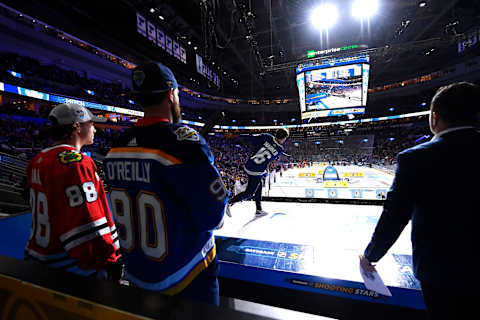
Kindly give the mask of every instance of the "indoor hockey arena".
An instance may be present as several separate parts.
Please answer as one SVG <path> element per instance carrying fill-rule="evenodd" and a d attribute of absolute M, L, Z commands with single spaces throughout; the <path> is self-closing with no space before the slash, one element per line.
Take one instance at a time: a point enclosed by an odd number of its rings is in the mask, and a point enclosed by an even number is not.
<path fill-rule="evenodd" d="M 475 87 L 480 81 L 480 5 L 478 1 L 312 0 L 192 0 L 16 1 L 0 0 L 0 319 L 320 319 L 426 319 L 431 310 L 424 301 L 425 283 L 416 277 L 434 277 L 437 270 L 419 270 L 411 243 L 418 240 L 418 210 L 397 199 L 400 177 L 398 154 L 409 148 L 421 149 L 441 136 L 432 99 L 441 87 L 464 81 Z M 378 262 L 368 260 L 372 247 L 384 246 L 372 240 L 380 229 L 399 220 L 395 214 L 408 212 L 398 236 L 387 231 L 390 242 Z M 458 169 L 447 168 L 427 184 L 422 181 L 410 190 L 437 188 Z M 449 227 L 456 228 L 462 214 L 468 209 L 448 217 Z M 452 167 L 466 153 L 451 151 Z M 458 180 L 462 198 L 472 194 Z M 456 129 L 477 129 L 477 122 Z M 449 198 L 444 188 L 436 200 Z M 436 169 L 434 161 L 420 173 Z M 467 271 L 462 283 L 473 281 Z M 464 292 L 446 295 L 454 300 Z M 443 250 L 426 250 L 443 256 Z M 459 284 L 447 279 L 453 289 Z"/>

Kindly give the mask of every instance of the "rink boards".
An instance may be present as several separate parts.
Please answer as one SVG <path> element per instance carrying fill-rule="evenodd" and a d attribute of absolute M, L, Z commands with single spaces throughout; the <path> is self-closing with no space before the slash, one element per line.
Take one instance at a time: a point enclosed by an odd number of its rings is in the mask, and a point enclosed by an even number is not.
<path fill-rule="evenodd" d="M 311 167 L 287 169 L 281 176 L 279 172 L 275 173 L 275 177 L 270 176 L 263 192 L 264 196 L 274 197 L 297 198 L 346 199 L 384 200 L 387 192 L 393 180 L 393 174 L 384 170 L 360 166 L 334 166 L 338 173 L 341 181 L 323 181 L 323 173 L 326 167 L 321 165 L 315 165 Z"/>
<path fill-rule="evenodd" d="M 254 217 L 255 207 L 254 201 L 246 201 L 235 205 L 231 208 L 232 218 L 226 217 L 224 227 L 216 232 L 218 257 L 222 261 L 221 276 L 272 286 L 347 299 L 422 310 L 424 306 L 419 283 L 413 275 L 411 243 L 410 238 L 411 227 L 409 223 L 399 238 L 377 266 L 377 270 L 392 293 L 392 297 L 383 296 L 366 288 L 360 273 L 358 256 L 362 254 L 369 242 L 382 211 L 382 206 L 284 202 L 263 202 L 262 208 L 270 214 L 259 218 Z"/>
<path fill-rule="evenodd" d="M 383 296 L 365 288 L 358 267 L 358 255 L 362 253 L 372 234 L 382 210 L 381 206 L 324 204 L 320 203 L 299 203 L 263 202 L 263 208 L 270 214 L 260 218 L 254 218 L 255 205 L 253 201 L 245 201 L 232 207 L 233 218 L 225 217 L 225 226 L 216 232 L 217 251 L 220 263 L 220 277 L 224 279 L 232 279 L 305 294 L 317 294 L 347 301 L 357 301 L 422 310 L 424 307 L 419 284 L 413 275 L 409 224 L 396 243 L 378 265 L 377 269 L 392 293 L 392 297 Z M 24 247 L 29 235 L 31 219 L 30 213 L 0 220 L 0 254 L 22 259 Z"/>

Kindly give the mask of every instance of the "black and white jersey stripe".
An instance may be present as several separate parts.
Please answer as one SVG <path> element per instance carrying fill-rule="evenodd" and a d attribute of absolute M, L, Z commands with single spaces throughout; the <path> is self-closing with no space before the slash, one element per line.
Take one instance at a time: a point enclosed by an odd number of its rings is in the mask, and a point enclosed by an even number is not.
<path fill-rule="evenodd" d="M 120 248 L 118 234 L 117 230 L 115 225 L 111 227 L 110 228 L 110 234 L 111 232 L 112 241 L 116 249 L 118 249 Z"/>
<path fill-rule="evenodd" d="M 65 233 L 60 236 L 60 240 L 66 251 L 68 251 L 86 242 L 111 232 L 111 230 L 105 217 L 104 217 L 97 220 L 73 229 Z"/>

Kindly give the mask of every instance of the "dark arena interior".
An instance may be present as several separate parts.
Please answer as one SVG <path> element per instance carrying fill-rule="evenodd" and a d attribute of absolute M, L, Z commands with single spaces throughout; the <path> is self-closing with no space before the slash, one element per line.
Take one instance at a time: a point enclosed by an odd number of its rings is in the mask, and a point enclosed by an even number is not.
<path fill-rule="evenodd" d="M 460 82 L 480 84 L 480 0 L 223 0 L 103 0 L 93 1 L 71 0 L 0 0 L 0 313 L 3 319 L 428 319 L 429 310 L 422 295 L 425 283 L 418 278 L 411 254 L 415 219 L 406 223 L 376 265 L 376 287 L 359 263 L 389 202 L 398 171 L 397 155 L 404 150 L 433 141 L 431 100 L 440 87 Z M 143 152 L 134 142 L 115 150 L 125 133 L 149 119 L 134 86 L 134 69 L 152 60 L 170 68 L 177 81 L 180 112 L 176 143 L 203 143 L 211 152 L 220 183 L 210 186 L 210 193 L 225 192 L 217 198 L 223 224 L 210 230 L 213 249 L 205 258 L 216 256 L 220 301 L 218 306 L 136 283 L 128 266 L 143 252 L 153 252 L 163 235 L 166 240 L 163 257 L 135 266 L 136 278 L 155 272 L 177 248 L 174 242 L 189 238 L 191 212 L 182 219 L 165 209 L 162 228 L 158 228 L 155 205 L 148 202 L 131 241 L 124 213 L 131 205 L 122 194 L 106 164 L 114 153 Z M 94 143 L 84 143 L 73 158 L 59 158 L 65 166 L 87 157 L 93 159 L 99 184 L 104 186 L 110 209 L 101 214 L 113 216 L 126 273 L 117 281 L 90 276 L 45 262 L 46 255 L 32 252 L 31 242 L 60 235 L 53 220 L 53 203 L 64 197 L 62 189 L 45 201 L 28 186 L 40 182 L 40 176 L 26 171 L 30 160 L 53 146 L 50 112 L 59 104 L 80 105 L 104 121 L 96 125 Z M 123 180 L 163 188 L 166 182 L 149 165 L 162 157 L 162 170 L 181 170 L 194 160 L 167 155 L 170 145 L 161 133 L 152 136 L 165 147 L 142 166 L 121 167 Z M 168 188 L 183 192 L 158 198 L 162 210 L 181 197 L 201 214 L 191 220 L 207 222 L 210 212 L 201 195 L 205 169 L 179 174 Z M 453 154 L 449 165 L 425 189 L 462 172 L 457 185 L 444 185 L 453 200 L 460 202 L 471 195 L 469 177 L 477 169 Z M 70 206 L 86 206 L 100 198 L 100 190 L 92 191 L 89 183 L 82 185 L 85 194 Z M 247 201 L 225 202 L 249 190 L 254 177 L 259 183 Z M 250 140 L 259 136 L 274 140 L 259 150 Z M 283 146 L 275 136 L 280 128 L 288 129 L 289 135 Z M 74 262 L 73 241 L 59 249 Z M 186 231 L 169 239 L 172 220 Z M 249 163 L 268 164 L 261 174 L 252 173 Z M 174 276 L 196 261 L 181 261 Z M 447 247 L 444 259 L 468 260 L 474 257 L 448 257 L 452 248 Z M 464 285 L 475 281 L 476 275 L 468 274 L 460 280 Z M 261 199 L 264 209 L 255 211 L 255 191 Z M 60 237 L 87 229 L 81 225 Z M 80 189 L 66 189 L 67 198 Z M 167 81 L 172 96 L 176 86 Z M 204 273 L 201 263 L 192 269 Z M 99 252 L 93 245 L 90 259 Z M 458 291 L 451 290 L 451 298 L 456 300 Z M 198 273 L 179 278 L 179 283 Z M 130 244 L 137 239 L 142 248 Z"/>

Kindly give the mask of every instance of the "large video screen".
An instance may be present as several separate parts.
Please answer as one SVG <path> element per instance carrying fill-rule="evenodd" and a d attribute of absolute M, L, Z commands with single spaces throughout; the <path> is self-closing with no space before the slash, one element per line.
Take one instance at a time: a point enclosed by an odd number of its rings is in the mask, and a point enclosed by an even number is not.
<path fill-rule="evenodd" d="M 368 59 L 360 59 L 351 61 L 297 68 L 297 82 L 302 119 L 344 115 L 351 114 L 364 114 L 367 99 L 369 70 Z"/>

